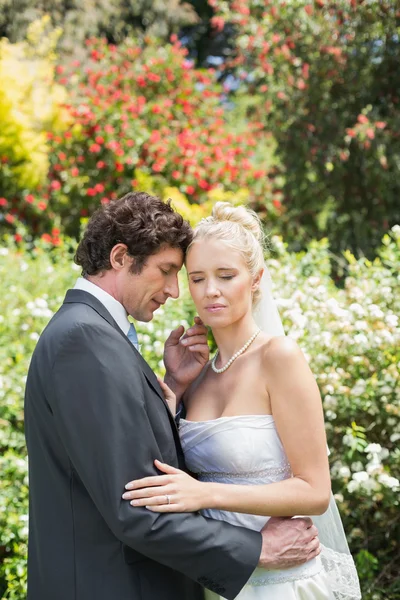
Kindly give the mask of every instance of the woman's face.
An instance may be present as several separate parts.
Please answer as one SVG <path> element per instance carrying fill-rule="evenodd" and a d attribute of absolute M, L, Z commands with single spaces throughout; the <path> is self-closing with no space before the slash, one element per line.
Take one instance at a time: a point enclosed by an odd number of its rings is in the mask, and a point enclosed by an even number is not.
<path fill-rule="evenodd" d="M 223 241 L 206 239 L 194 242 L 187 255 L 186 264 L 189 281 L 189 289 L 199 315 L 204 323 L 212 328 L 229 326 L 245 316 L 252 308 L 252 292 L 254 288 L 253 279 L 248 270 L 242 255 Z"/>

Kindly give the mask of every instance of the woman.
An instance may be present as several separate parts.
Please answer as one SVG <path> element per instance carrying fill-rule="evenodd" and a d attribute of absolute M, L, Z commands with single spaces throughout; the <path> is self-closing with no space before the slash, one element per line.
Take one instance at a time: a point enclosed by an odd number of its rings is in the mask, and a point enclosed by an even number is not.
<path fill-rule="evenodd" d="M 150 510 L 160 512 L 181 512 L 202 510 L 205 516 L 260 530 L 270 516 L 323 515 L 315 518 L 323 548 L 320 556 L 299 567 L 283 571 L 265 571 L 257 568 L 237 600 L 263 599 L 268 600 L 353 600 L 360 597 L 357 575 L 331 495 L 322 407 L 318 387 L 303 355 L 295 342 L 285 337 L 268 285 L 268 274 L 264 265 L 261 226 L 256 214 L 242 207 L 235 208 L 226 203 L 217 203 L 211 216 L 198 225 L 186 259 L 190 291 L 200 317 L 211 329 L 219 350 L 185 395 L 186 418 L 180 420 L 180 434 L 187 465 L 197 478 L 157 461 L 155 466 L 165 474 L 129 483 L 124 498 L 131 500 L 132 506 L 145 506 Z M 175 412 L 175 397 L 165 384 L 160 381 L 171 409 Z M 207 599 L 218 599 L 214 593 L 207 592 Z"/>

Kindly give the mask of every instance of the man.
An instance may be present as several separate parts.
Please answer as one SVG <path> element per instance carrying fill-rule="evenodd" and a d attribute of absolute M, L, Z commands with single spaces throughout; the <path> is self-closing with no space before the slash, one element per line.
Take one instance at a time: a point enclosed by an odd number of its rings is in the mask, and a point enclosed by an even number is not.
<path fill-rule="evenodd" d="M 144 509 L 134 509 L 121 498 L 125 482 L 156 473 L 153 462 L 156 457 L 174 466 L 185 468 L 178 432 L 155 376 L 136 348 L 136 333 L 126 316 L 149 322 L 155 310 L 170 297 L 177 298 L 179 293 L 177 275 L 192 237 L 191 228 L 169 205 L 144 193 L 133 193 L 98 210 L 91 219 L 76 254 L 76 262 L 82 266 L 83 274 L 41 336 L 32 358 L 26 389 L 26 431 L 30 470 L 30 529 L 28 571 L 28 600 L 201 600 L 204 586 L 231 600 L 236 596 L 258 564 L 272 569 L 299 564 L 319 553 L 316 531 L 309 520 L 273 520 L 262 534 L 208 519 L 198 514 L 156 514 Z M 172 332 L 165 349 L 166 381 L 179 397 L 201 370 L 208 358 L 204 328 L 198 323 L 182 337 L 182 329 Z"/>

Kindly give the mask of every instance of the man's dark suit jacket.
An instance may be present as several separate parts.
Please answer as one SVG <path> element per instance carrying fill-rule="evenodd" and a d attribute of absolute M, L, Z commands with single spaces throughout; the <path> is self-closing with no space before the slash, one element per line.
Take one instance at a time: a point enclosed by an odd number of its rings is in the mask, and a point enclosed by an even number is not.
<path fill-rule="evenodd" d="M 198 600 L 204 597 L 202 585 L 231 600 L 236 596 L 257 565 L 261 548 L 260 533 L 206 518 L 194 513 L 158 514 L 142 508 L 135 508 L 121 498 L 126 482 L 157 473 L 153 463 L 155 458 L 180 468 L 185 467 L 176 424 L 165 403 L 155 375 L 118 326 L 101 302 L 89 293 L 78 290 L 69 290 L 62 306 L 45 329 L 33 354 L 26 387 L 25 414 L 30 476 L 30 524 L 28 570 L 28 600 Z"/>

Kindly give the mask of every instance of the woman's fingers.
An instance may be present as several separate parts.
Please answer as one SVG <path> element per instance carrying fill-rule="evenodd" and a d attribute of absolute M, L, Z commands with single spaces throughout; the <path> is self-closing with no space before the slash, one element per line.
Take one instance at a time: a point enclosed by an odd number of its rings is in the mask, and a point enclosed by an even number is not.
<path fill-rule="evenodd" d="M 169 506 L 171 503 L 171 496 L 166 495 L 160 495 L 149 498 L 142 498 L 129 501 L 131 505 L 135 507 L 152 506 L 159 506 L 164 505 Z M 168 504 L 168 498 L 170 498 L 170 502 Z"/>
<path fill-rule="evenodd" d="M 154 463 L 157 468 L 161 471 L 167 474 L 177 474 L 182 473 L 182 471 L 172 466 L 165 463 L 163 463 L 157 459 L 155 459 Z"/>
<path fill-rule="evenodd" d="M 168 493 L 168 486 L 162 487 L 155 487 L 143 488 L 129 491 L 124 493 L 121 497 L 125 500 L 145 499 L 164 496 Z"/>
<path fill-rule="evenodd" d="M 160 475 L 154 476 L 147 477 L 129 482 L 125 485 L 125 489 L 128 490 L 138 489 L 147 487 L 158 486 L 166 485 L 170 481 L 166 479 L 165 475 Z"/>

